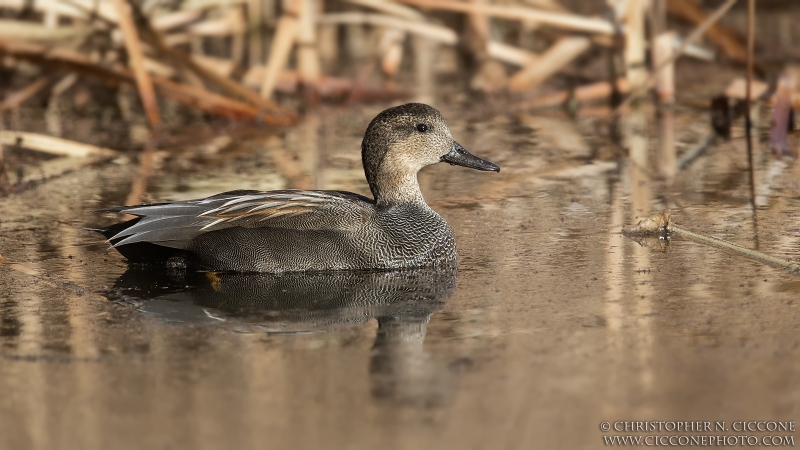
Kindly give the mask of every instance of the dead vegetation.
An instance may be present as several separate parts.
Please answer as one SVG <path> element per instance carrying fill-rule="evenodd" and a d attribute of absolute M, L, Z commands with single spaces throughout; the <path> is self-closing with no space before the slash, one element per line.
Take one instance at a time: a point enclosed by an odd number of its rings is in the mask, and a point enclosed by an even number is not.
<path fill-rule="evenodd" d="M 519 117 L 541 108 L 564 107 L 570 110 L 598 101 L 611 105 L 605 116 L 606 126 L 619 126 L 614 120 L 621 112 L 632 112 L 632 120 L 650 88 L 656 91 L 660 137 L 656 163 L 648 163 L 642 140 L 630 135 L 622 141 L 623 155 L 642 167 L 656 166 L 649 175 L 671 180 L 690 159 L 676 156 L 671 113 L 675 100 L 674 61 L 684 56 L 707 61 L 710 67 L 717 63 L 752 65 L 757 78 L 781 76 L 776 84 L 738 82 L 728 88 L 720 116 L 734 119 L 743 111 L 734 104 L 745 97 L 775 103 L 771 147 L 776 154 L 790 155 L 791 110 L 800 103 L 795 70 L 774 66 L 775 54 L 791 58 L 791 49 L 772 49 L 769 62 L 749 57 L 744 31 L 718 23 L 738 1 L 704 2 L 693 0 L 612 0 L 601 14 L 581 14 L 554 0 L 521 1 L 457 0 L 123 0 L 0 0 L 0 56 L 2 60 L 0 112 L 13 112 L 35 99 L 46 99 L 48 113 L 64 98 L 77 104 L 111 104 L 132 128 L 147 124 L 150 136 L 139 140 L 142 148 L 158 144 L 165 110 L 197 111 L 201 115 L 277 127 L 294 125 L 304 111 L 322 101 L 349 103 L 400 99 L 430 100 L 437 70 L 448 62 L 470 78 L 468 85 L 476 94 L 510 103 Z M 561 74 L 574 79 L 575 61 L 603 59 L 611 56 L 608 73 L 597 73 L 594 80 L 570 82 L 570 89 L 553 91 L 546 83 Z M 62 125 L 46 116 L 48 134 L 61 135 Z M 404 66 L 411 70 L 415 83 L 399 82 Z M 0 183 L 8 184 L 7 170 L 0 170 Z M 99 93 L 85 87 L 98 85 L 108 88 Z"/>

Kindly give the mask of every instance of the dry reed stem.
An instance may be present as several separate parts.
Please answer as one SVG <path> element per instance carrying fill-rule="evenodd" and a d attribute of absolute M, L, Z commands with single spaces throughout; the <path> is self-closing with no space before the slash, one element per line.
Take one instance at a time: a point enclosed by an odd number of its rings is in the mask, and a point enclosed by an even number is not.
<path fill-rule="evenodd" d="M 0 19 L 0 39 L 10 39 L 40 41 L 50 41 L 57 42 L 78 37 L 82 37 L 92 33 L 93 31 L 92 27 L 86 26 L 67 26 L 55 28 L 49 26 L 31 22 L 27 22 L 16 20 Z"/>
<path fill-rule="evenodd" d="M 443 0 L 397 0 L 401 3 L 411 4 L 427 8 L 454 11 L 470 14 L 475 13 L 483 13 L 493 17 L 521 21 L 531 21 L 567 29 L 601 34 L 612 35 L 616 33 L 614 25 L 606 20 L 590 18 L 577 15 L 538 10 L 533 8 L 521 6 L 480 5 Z"/>
<path fill-rule="evenodd" d="M 370 8 L 387 14 L 414 21 L 425 21 L 425 15 L 414 9 L 391 1 L 381 0 L 344 0 L 348 3 Z"/>
<path fill-rule="evenodd" d="M 490 57 L 506 63 L 524 67 L 533 63 L 541 57 L 539 55 L 530 51 L 501 42 L 497 41 L 489 41 L 487 44 L 487 51 Z"/>
<path fill-rule="evenodd" d="M 236 63 L 228 59 L 214 57 L 206 55 L 194 54 L 190 56 L 194 62 L 205 70 L 209 72 L 225 78 L 229 78 L 236 68 Z"/>
<path fill-rule="evenodd" d="M 720 25 L 715 24 L 708 28 L 706 35 L 708 39 L 717 45 L 730 58 L 740 63 L 746 63 L 746 48 L 742 45 L 739 35 L 735 32 Z M 671 14 L 682 18 L 697 25 L 703 23 L 709 16 L 708 12 L 703 11 L 699 5 L 692 0 L 671 0 L 667 2 L 667 10 Z"/>
<path fill-rule="evenodd" d="M 562 37 L 538 58 L 513 75 L 509 82 L 509 88 L 513 91 L 522 91 L 527 90 L 539 84 L 558 71 L 588 49 L 591 45 L 591 39 L 582 36 Z"/>
<path fill-rule="evenodd" d="M 347 12 L 343 13 L 330 13 L 322 15 L 318 23 L 327 24 L 367 24 L 397 29 L 420 35 L 435 41 L 451 45 L 455 45 L 458 41 L 458 36 L 456 32 L 446 27 L 419 21 L 412 21 L 388 15 L 372 13 L 352 12 Z"/>
<path fill-rule="evenodd" d="M 213 84 L 230 94 L 240 98 L 262 109 L 272 111 L 279 115 L 284 115 L 293 120 L 292 114 L 270 100 L 261 98 L 259 95 L 232 79 L 207 70 L 198 64 L 188 55 L 166 45 L 160 35 L 150 26 L 148 21 L 142 15 L 137 15 L 143 31 L 142 37 L 160 53 L 168 59 L 176 62 L 188 69 L 204 80 Z"/>
<path fill-rule="evenodd" d="M 406 35 L 405 31 L 394 29 L 385 29 L 379 43 L 379 49 L 383 56 L 381 60 L 381 69 L 384 75 L 388 77 L 394 77 L 399 70 L 403 55 L 403 45 Z"/>
<path fill-rule="evenodd" d="M 555 0 L 524 0 L 524 2 L 538 8 L 550 11 L 561 12 L 566 13 L 570 13 L 570 11 L 562 5 Z"/>
<path fill-rule="evenodd" d="M 746 79 L 741 77 L 739 78 L 735 78 L 726 88 L 724 92 L 728 98 L 743 100 L 749 97 L 752 102 L 760 99 L 769 91 L 769 84 L 756 80 L 750 80 L 749 84 Z"/>
<path fill-rule="evenodd" d="M 231 15 L 232 25 L 232 31 L 230 37 L 230 58 L 237 66 L 242 65 L 245 55 L 245 36 L 247 27 L 243 9 L 242 7 L 231 7 L 232 11 Z"/>
<path fill-rule="evenodd" d="M 490 28 L 489 17 L 484 12 L 480 11 L 481 7 L 487 5 L 487 0 L 470 0 L 469 3 L 476 7 L 472 12 L 468 13 L 468 18 L 472 31 L 478 36 L 475 36 L 478 40 L 480 44 L 482 52 L 485 53 L 487 44 L 490 38 Z"/>
<path fill-rule="evenodd" d="M 318 50 L 322 63 L 328 68 L 335 67 L 335 66 L 339 60 L 340 51 L 339 36 L 340 27 L 335 24 L 320 24 L 318 27 L 318 33 L 319 37 L 318 42 Z"/>
<path fill-rule="evenodd" d="M 144 62 L 146 70 L 152 75 L 167 78 L 171 78 L 176 75 L 177 72 L 173 67 L 153 58 L 145 57 Z"/>
<path fill-rule="evenodd" d="M 27 7 L 34 12 L 44 15 L 53 15 L 85 20 L 87 17 L 87 12 L 94 14 L 104 19 L 110 20 L 116 23 L 118 15 L 113 3 L 109 2 L 97 2 L 93 0 L 39 0 L 28 2 L 24 0 L 0 0 L 0 8 L 5 8 L 17 11 L 21 11 Z"/>
<path fill-rule="evenodd" d="M 263 44 L 262 27 L 263 23 L 262 4 L 262 0 L 247 0 L 247 10 L 248 34 L 249 38 L 248 47 L 248 64 L 251 65 L 263 63 Z"/>
<path fill-rule="evenodd" d="M 55 77 L 51 75 L 45 75 L 25 87 L 6 96 L 5 100 L 0 105 L 0 111 L 10 110 L 19 106 L 27 100 L 49 86 L 54 82 Z"/>
<path fill-rule="evenodd" d="M 656 90 L 660 104 L 658 119 L 659 144 L 657 152 L 657 167 L 661 176 L 669 181 L 673 180 L 677 173 L 674 125 L 674 107 L 675 97 L 674 74 L 674 64 L 667 64 L 664 68 L 656 73 Z M 674 47 L 674 32 L 665 32 L 654 38 L 653 53 L 653 66 L 658 67 L 671 58 Z"/>
<path fill-rule="evenodd" d="M 745 131 L 749 173 L 749 177 L 751 200 L 754 222 L 757 209 L 755 189 L 755 181 L 752 138 L 751 105 L 751 93 L 753 69 L 753 55 L 754 43 L 755 21 L 755 4 L 754 0 L 748 0 L 747 33 L 746 74 L 745 117 Z"/>
<path fill-rule="evenodd" d="M 414 60 L 415 84 L 415 100 L 420 103 L 429 103 L 433 101 L 435 86 L 435 74 L 434 70 L 436 54 L 438 49 L 436 43 L 422 36 L 414 36 L 412 41 Z"/>
<path fill-rule="evenodd" d="M 608 98 L 613 92 L 628 93 L 629 85 L 626 78 L 620 78 L 616 80 L 615 87 L 609 82 L 597 82 L 577 87 L 573 90 L 564 90 L 528 99 L 517 103 L 516 108 L 521 109 L 560 106 L 572 98 L 579 101 L 590 101 Z"/>
<path fill-rule="evenodd" d="M 114 0 L 117 9 L 120 17 L 119 24 L 123 34 L 126 48 L 136 81 L 136 84 L 139 91 L 148 120 L 152 128 L 156 129 L 160 127 L 161 121 L 155 96 L 155 92 L 153 86 L 150 76 L 144 65 L 144 58 L 137 31 L 132 18 L 128 4 L 123 0 Z"/>
<path fill-rule="evenodd" d="M 645 38 L 645 24 L 644 18 L 645 12 L 643 0 L 628 0 L 627 3 L 628 8 L 625 20 L 626 29 L 625 40 L 625 45 L 623 53 L 625 62 L 626 76 L 630 86 L 639 86 L 644 84 L 647 76 L 647 71 L 645 63 L 645 53 L 646 49 Z M 641 96 L 644 92 L 633 92 L 631 96 Z"/>
<path fill-rule="evenodd" d="M 658 97 L 662 102 L 669 103 L 674 103 L 675 99 L 675 89 L 674 76 L 675 70 L 672 55 L 674 48 L 674 44 L 675 32 L 666 32 L 661 34 L 654 39 L 653 52 L 653 63 L 655 67 L 664 67 L 655 74 L 656 81 L 655 84 Z"/>
<path fill-rule="evenodd" d="M 29 149 L 54 155 L 74 157 L 75 158 L 84 158 L 92 156 L 108 156 L 117 154 L 113 150 L 82 143 L 37 133 L 0 130 L 0 145 L 18 146 Z"/>
<path fill-rule="evenodd" d="M 200 87 L 193 87 L 176 83 L 160 77 L 152 77 L 153 82 L 161 94 L 214 115 L 235 118 L 257 120 L 270 125 L 290 125 L 294 120 L 293 116 L 282 114 L 269 115 L 249 104 L 243 103 L 206 90 Z M 45 46 L 28 43 L 15 43 L 0 40 L 0 55 L 9 55 L 44 67 L 70 70 L 115 85 L 122 83 L 136 83 L 131 71 L 121 68 L 109 69 L 95 64 L 82 54 L 63 50 L 57 51 L 49 51 Z"/>
<path fill-rule="evenodd" d="M 259 119 L 265 123 L 276 125 L 286 125 L 290 123 L 281 116 L 271 116 L 260 114 L 258 108 L 252 105 L 234 100 L 208 91 L 201 87 L 182 85 L 161 77 L 154 77 L 154 81 L 160 92 L 176 100 L 214 115 L 240 119 L 248 119 L 252 120 Z"/>
<path fill-rule="evenodd" d="M 165 32 L 174 29 L 183 27 L 192 23 L 198 20 L 202 17 L 202 11 L 176 11 L 168 13 L 152 16 L 150 22 L 153 28 L 162 32 Z"/>
<path fill-rule="evenodd" d="M 296 38 L 299 14 L 303 7 L 304 0 L 289 0 L 286 4 L 283 13 L 280 18 L 277 25 L 269 55 L 260 92 L 261 98 L 268 99 L 272 96 L 279 74 L 286 66 L 290 52 Z"/>
<path fill-rule="evenodd" d="M 304 0 L 298 25 L 297 40 L 297 49 L 298 71 L 305 89 L 309 92 L 314 92 L 314 87 L 319 81 L 321 74 L 321 66 L 317 46 L 316 26 L 315 25 L 316 20 L 317 0 Z M 315 99 L 312 99 L 312 103 L 316 103 Z M 311 96 L 316 98 L 316 94 Z"/>
<path fill-rule="evenodd" d="M 648 119 L 643 106 L 643 90 L 630 92 L 631 101 L 629 113 L 622 120 L 623 147 L 628 150 L 628 157 L 631 162 L 630 171 L 630 182 L 633 187 L 631 198 L 631 209 L 634 216 L 650 213 L 650 198 L 651 192 L 648 159 L 648 139 L 646 134 Z M 644 0 L 628 0 L 625 18 L 626 33 L 623 53 L 627 80 L 630 86 L 639 86 L 645 84 L 647 79 L 647 69 L 645 64 L 644 7 Z"/>
<path fill-rule="evenodd" d="M 657 67 L 648 75 L 646 83 L 633 87 L 627 98 L 623 101 L 610 113 L 605 117 L 604 122 L 609 123 L 618 116 L 621 112 L 627 108 L 632 100 L 649 88 L 655 76 L 654 74 L 661 70 L 665 65 L 671 63 L 682 55 L 690 44 L 697 39 L 710 27 L 717 21 L 735 4 L 737 0 L 728 0 L 721 5 L 690 33 L 682 42 L 680 46 L 675 52 L 670 60 L 663 63 L 662 66 Z"/>

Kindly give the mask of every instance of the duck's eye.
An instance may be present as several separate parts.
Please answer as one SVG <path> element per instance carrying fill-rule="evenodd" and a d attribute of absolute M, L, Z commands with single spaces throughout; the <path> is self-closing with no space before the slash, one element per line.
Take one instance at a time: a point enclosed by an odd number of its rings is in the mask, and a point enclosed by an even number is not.
<path fill-rule="evenodd" d="M 425 124 L 417 124 L 416 127 L 417 131 L 421 132 L 425 133 L 424 132 L 428 131 L 428 126 Z"/>

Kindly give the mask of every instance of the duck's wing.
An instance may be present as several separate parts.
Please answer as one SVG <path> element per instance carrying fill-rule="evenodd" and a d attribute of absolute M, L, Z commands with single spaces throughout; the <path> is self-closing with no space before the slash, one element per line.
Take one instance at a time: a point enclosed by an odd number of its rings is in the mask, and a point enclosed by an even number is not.
<path fill-rule="evenodd" d="M 116 212 L 134 215 L 139 217 L 129 222 L 129 226 L 110 227 L 105 234 L 114 247 L 140 242 L 148 242 L 181 249 L 193 238 L 202 233 L 233 227 L 259 227 L 301 230 L 337 230 L 344 231 L 360 224 L 374 213 L 371 200 L 353 193 L 337 191 L 313 191 L 285 190 L 264 192 L 258 191 L 233 191 L 198 200 L 169 203 L 109 208 L 98 212 Z"/>

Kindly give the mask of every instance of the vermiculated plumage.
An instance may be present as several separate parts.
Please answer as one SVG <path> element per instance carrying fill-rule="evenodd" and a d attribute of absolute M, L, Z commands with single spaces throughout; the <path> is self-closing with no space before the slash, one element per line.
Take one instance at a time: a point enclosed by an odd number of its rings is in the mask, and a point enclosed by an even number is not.
<path fill-rule="evenodd" d="M 456 264 L 457 254 L 453 231 L 443 218 L 425 203 L 415 176 L 422 167 L 442 161 L 483 170 L 500 170 L 496 165 L 471 155 L 453 140 L 441 114 L 429 105 L 407 104 L 381 112 L 368 126 L 362 145 L 362 158 L 368 182 L 375 199 L 341 191 L 234 191 L 192 201 L 110 208 L 100 211 L 133 214 L 138 218 L 99 230 L 119 252 L 131 261 L 187 265 L 198 270 L 265 272 L 366 269 L 389 269 Z"/>

